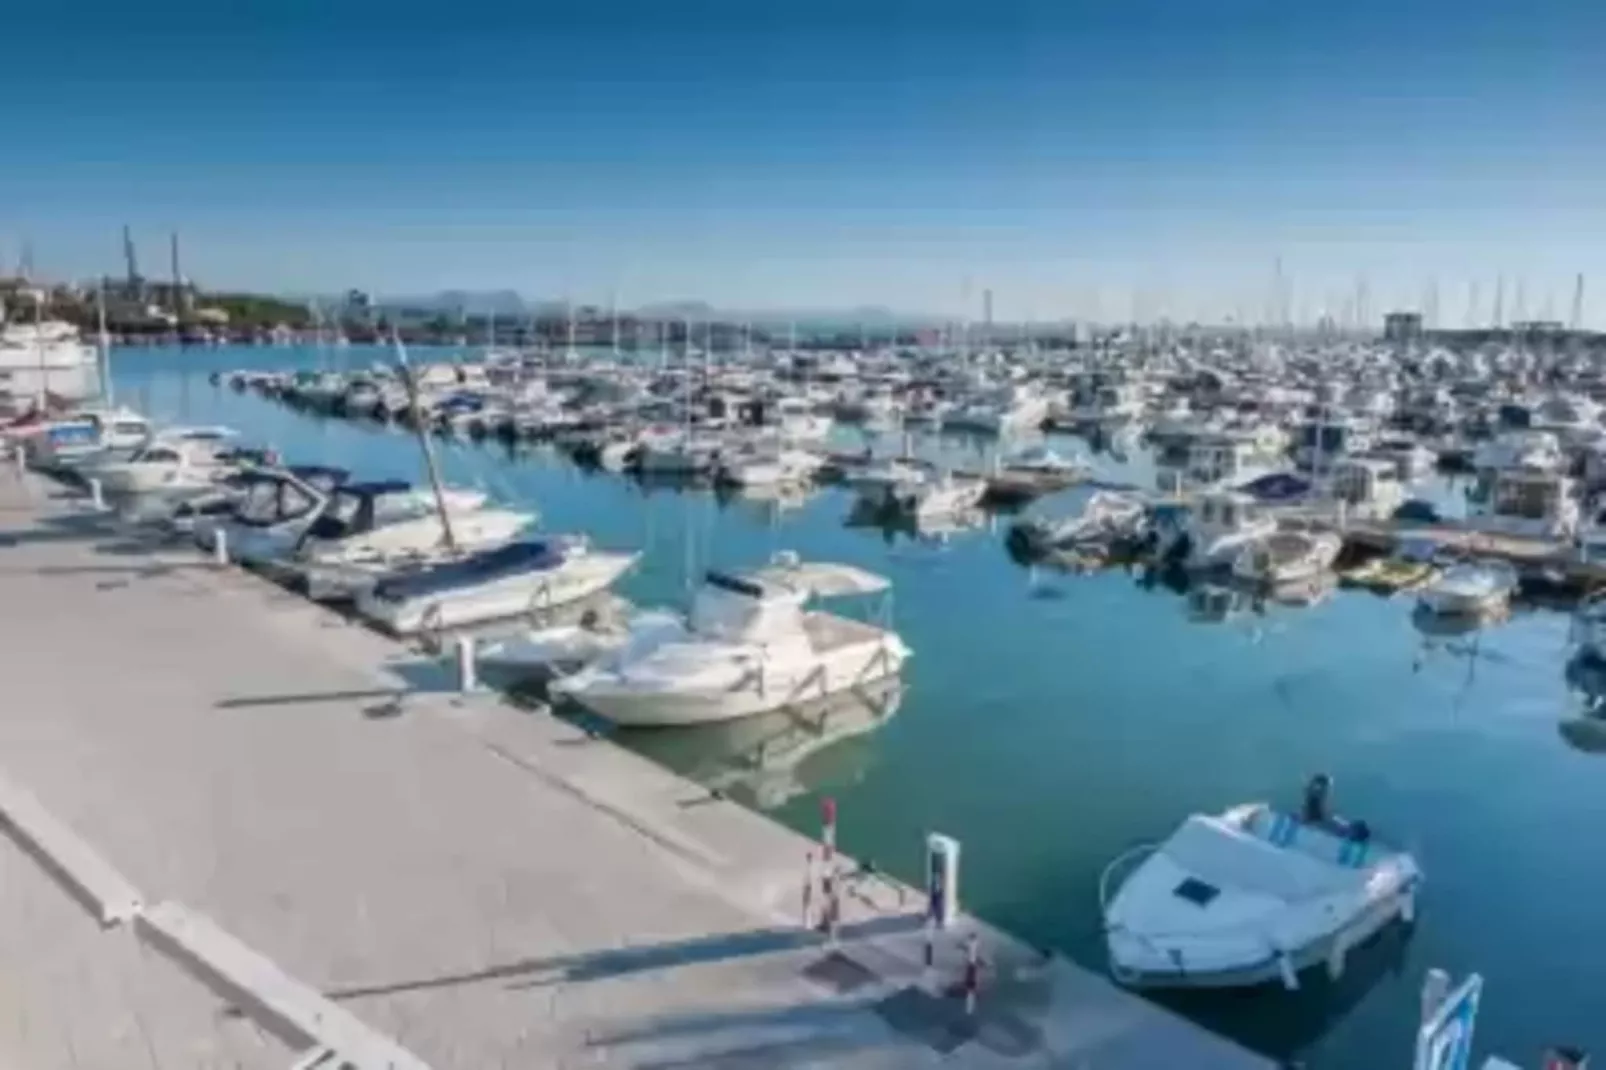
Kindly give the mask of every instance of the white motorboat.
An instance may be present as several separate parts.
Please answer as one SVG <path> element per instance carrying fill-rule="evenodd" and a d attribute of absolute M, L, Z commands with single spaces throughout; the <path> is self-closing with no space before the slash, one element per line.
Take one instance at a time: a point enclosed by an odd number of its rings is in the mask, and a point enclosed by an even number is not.
<path fill-rule="evenodd" d="M 741 487 L 760 487 L 803 484 L 811 481 L 825 463 L 818 455 L 805 450 L 785 448 L 786 449 L 744 451 L 721 461 L 718 476 L 721 483 Z"/>
<path fill-rule="evenodd" d="M 342 479 L 303 479 L 293 470 L 276 473 L 254 492 L 251 503 L 221 524 L 230 558 L 243 563 L 296 574 L 304 563 L 296 559 L 303 550 L 308 557 L 333 556 L 333 549 L 323 544 L 365 535 L 362 543 L 351 542 L 352 557 L 383 558 L 386 554 L 436 546 L 444 538 L 433 494 L 401 481 L 350 483 Z M 452 488 L 444 492 L 446 506 L 456 525 L 462 516 L 466 532 L 479 532 L 479 524 L 468 524 L 467 517 L 483 511 L 487 496 L 478 491 Z M 493 510 L 494 531 L 507 530 L 498 541 L 505 541 L 520 529 Z M 210 545 L 211 532 L 198 529 L 195 537 L 204 546 Z"/>
<path fill-rule="evenodd" d="M 891 628 L 805 608 L 812 598 L 881 593 L 890 589 L 886 579 L 850 566 L 799 562 L 793 555 L 779 555 L 774 565 L 745 575 L 709 571 L 687 617 L 670 627 L 660 618 L 643 627 L 632 626 L 631 635 L 617 652 L 553 685 L 554 691 L 622 725 L 688 725 L 745 717 L 823 697 L 896 675 L 911 651 Z"/>
<path fill-rule="evenodd" d="M 382 579 L 356 594 L 355 607 L 364 618 L 395 634 L 404 635 L 470 625 L 555 609 L 595 595 L 610 586 L 636 562 L 640 554 L 597 551 L 581 536 L 551 536 L 516 541 Z"/>
<path fill-rule="evenodd" d="M 124 407 L 113 409 L 86 409 L 58 420 L 32 422 L 7 430 L 6 436 L 26 443 L 33 463 L 42 467 L 68 466 L 98 459 L 125 458 L 151 439 L 154 432 L 149 422 L 133 410 Z"/>
<path fill-rule="evenodd" d="M 420 568 L 506 543 L 535 522 L 534 513 L 486 507 L 482 492 L 445 489 L 439 503 L 432 494 L 399 481 L 342 485 L 327 496 L 303 487 L 297 489 L 313 499 L 313 507 L 283 520 L 258 526 L 235 522 L 229 533 L 230 555 L 303 587 L 314 600 L 350 597 L 402 568 Z M 440 508 L 444 506 L 455 546 L 449 546 Z"/>
<path fill-rule="evenodd" d="M 1148 507 L 1144 499 L 1134 494 L 1099 489 L 1088 495 L 1075 512 L 1067 516 L 1051 519 L 1034 517 L 1023 520 L 1011 530 L 1010 539 L 1028 550 L 1065 549 L 1104 545 L 1123 537 L 1137 535 L 1146 518 Z"/>
<path fill-rule="evenodd" d="M 1239 805 L 1219 815 L 1193 814 L 1162 844 L 1137 848 L 1116 859 L 1104 873 L 1100 889 L 1111 972 L 1120 983 L 1135 987 L 1240 987 L 1275 982 L 1297 989 L 1299 972 L 1324 963 L 1333 978 L 1342 974 L 1347 953 L 1396 919 L 1412 923 L 1422 872 L 1412 855 L 1375 841 L 1365 824 L 1326 816 L 1324 800 L 1312 802 L 1320 777 L 1308 788 L 1305 808 L 1295 816 L 1262 803 Z M 1112 895 L 1112 885 L 1122 871 L 1126 875 Z"/>
<path fill-rule="evenodd" d="M 230 531 L 236 525 L 255 529 L 270 527 L 312 510 L 318 502 L 313 497 L 299 490 L 298 482 L 324 495 L 349 480 L 349 471 L 334 467 L 299 465 L 284 469 L 252 469 L 212 489 L 177 502 L 165 519 L 167 527 L 174 532 L 191 534 L 197 547 L 211 549 L 218 530 Z"/>
<path fill-rule="evenodd" d="M 1282 584 L 1306 580 L 1329 571 L 1342 549 L 1342 538 L 1333 532 L 1277 531 L 1262 539 L 1242 547 L 1233 559 L 1232 570 L 1234 577 L 1240 581 L 1258 584 Z"/>
<path fill-rule="evenodd" d="M 1453 565 L 1420 591 L 1419 601 L 1424 609 L 1436 615 L 1453 616 L 1477 616 L 1504 611 L 1520 582 L 1514 567 L 1504 561 L 1491 559 L 1465 562 Z"/>
<path fill-rule="evenodd" d="M 155 492 L 182 491 L 208 487 L 241 470 L 232 447 L 233 431 L 207 428 L 169 432 L 158 436 L 125 460 L 85 465 L 79 469 L 81 477 L 98 481 L 104 491 L 111 494 L 131 495 Z"/>
<path fill-rule="evenodd" d="M 897 462 L 888 470 L 868 470 L 860 474 L 855 481 L 861 506 L 893 516 L 928 519 L 965 513 L 978 507 L 987 491 L 987 482 L 978 477 L 937 470 L 929 466 Z"/>

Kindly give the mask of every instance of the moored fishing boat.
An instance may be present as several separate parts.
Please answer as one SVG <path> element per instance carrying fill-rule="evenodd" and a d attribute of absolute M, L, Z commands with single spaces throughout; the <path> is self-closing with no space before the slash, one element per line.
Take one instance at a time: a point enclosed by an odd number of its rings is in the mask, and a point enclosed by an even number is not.
<path fill-rule="evenodd" d="M 1347 953 L 1395 919 L 1413 922 L 1422 872 L 1412 855 L 1376 841 L 1366 823 L 1331 816 L 1326 807 L 1329 780 L 1317 776 L 1307 788 L 1304 805 L 1298 813 L 1283 812 L 1265 803 L 1240 804 L 1220 814 L 1192 814 L 1165 842 L 1128 851 L 1106 869 L 1100 890 L 1111 972 L 1121 983 L 1135 987 L 1243 987 L 1275 982 L 1297 989 L 1301 971 L 1323 963 L 1334 977 L 1342 973 Z"/>

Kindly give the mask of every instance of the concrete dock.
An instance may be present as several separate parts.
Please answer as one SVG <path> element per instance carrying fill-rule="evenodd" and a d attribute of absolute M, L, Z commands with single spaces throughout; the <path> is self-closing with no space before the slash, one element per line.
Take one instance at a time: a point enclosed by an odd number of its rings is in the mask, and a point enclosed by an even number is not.
<path fill-rule="evenodd" d="M 5 667 L 0 749 L 0 951 L 7 995 L 0 1013 L 0 1064 L 21 1068 L 378 1067 L 1035 1067 L 1093 1070 L 1269 1070 L 1270 1064 L 1079 968 L 976 925 L 988 969 L 975 1015 L 947 992 L 962 970 L 959 938 L 941 941 L 935 970 L 924 970 L 918 897 L 884 881 L 851 881 L 838 948 L 800 924 L 807 839 L 558 719 L 517 709 L 491 694 L 453 695 L 441 665 L 239 571 L 138 539 L 48 483 L 0 472 L 0 661 Z"/>

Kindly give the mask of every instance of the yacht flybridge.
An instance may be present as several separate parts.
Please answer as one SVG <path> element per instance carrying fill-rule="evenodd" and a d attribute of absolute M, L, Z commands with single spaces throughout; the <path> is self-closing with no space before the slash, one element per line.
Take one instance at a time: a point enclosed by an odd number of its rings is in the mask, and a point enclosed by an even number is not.
<path fill-rule="evenodd" d="M 762 713 L 866 685 L 896 675 L 911 651 L 891 628 L 806 608 L 812 598 L 887 593 L 888 580 L 848 565 L 800 562 L 794 555 L 782 554 L 768 567 L 742 574 L 709 571 L 687 617 L 665 620 L 661 615 L 633 624 L 622 646 L 588 667 L 551 685 L 554 692 L 623 725 L 682 725 L 722 721 Z"/>
<path fill-rule="evenodd" d="M 1327 812 L 1328 779 L 1319 776 L 1310 782 L 1301 811 L 1288 814 L 1262 802 L 1236 806 L 1219 815 L 1193 814 L 1162 844 L 1133 849 L 1115 860 L 1105 872 L 1100 888 L 1111 974 L 1132 987 L 1240 987 L 1275 982 L 1297 989 L 1301 970 L 1324 963 L 1333 978 L 1342 974 L 1347 953 L 1397 918 L 1412 923 L 1422 874 L 1413 856 L 1376 841 L 1366 823 L 1336 818 Z M 1118 889 L 1111 888 L 1124 870 Z"/>

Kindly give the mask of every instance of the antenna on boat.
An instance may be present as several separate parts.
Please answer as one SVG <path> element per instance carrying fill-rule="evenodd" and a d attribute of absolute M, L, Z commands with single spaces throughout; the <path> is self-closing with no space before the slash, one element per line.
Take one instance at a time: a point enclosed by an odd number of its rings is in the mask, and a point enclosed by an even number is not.
<path fill-rule="evenodd" d="M 421 448 L 437 509 L 442 524 L 443 540 L 449 552 L 456 556 L 459 549 L 445 503 L 444 490 L 434 449 L 424 422 L 417 383 L 407 358 L 405 347 L 398 333 L 393 333 L 392 338 L 404 387 L 407 392 L 413 427 Z"/>

